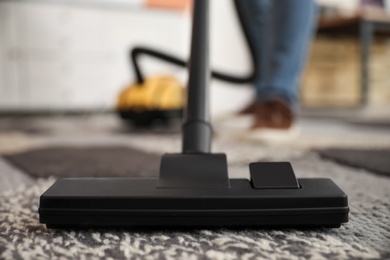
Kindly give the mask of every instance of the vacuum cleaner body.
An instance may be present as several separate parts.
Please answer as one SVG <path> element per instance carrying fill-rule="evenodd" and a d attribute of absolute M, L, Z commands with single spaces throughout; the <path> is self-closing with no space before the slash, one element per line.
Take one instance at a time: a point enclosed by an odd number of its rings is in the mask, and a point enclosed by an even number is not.
<path fill-rule="evenodd" d="M 210 74 L 208 58 L 208 29 L 209 18 L 208 0 L 194 0 L 194 7 L 191 55 L 191 65 L 189 69 L 189 80 L 182 135 L 183 141 L 182 154 L 167 154 L 162 157 L 159 178 L 149 179 L 120 178 L 72 179 L 62 179 L 54 183 L 40 198 L 39 212 L 40 222 L 50 227 L 102 227 L 169 226 L 192 227 L 268 226 L 289 227 L 314 226 L 337 227 L 348 221 L 348 203 L 346 194 L 330 179 L 297 179 L 289 162 L 257 162 L 249 165 L 250 179 L 229 179 L 226 155 L 211 153 L 212 129 L 209 116 L 209 82 Z"/>
<path fill-rule="evenodd" d="M 160 76 L 147 79 L 141 83 L 134 84 L 127 87 L 120 93 L 117 104 L 117 110 L 119 115 L 122 119 L 135 125 L 136 126 L 148 126 L 152 125 L 154 121 L 158 120 L 167 122 L 173 119 L 182 119 L 183 109 L 185 102 L 184 88 L 181 85 L 178 80 L 172 77 L 164 76 Z"/>

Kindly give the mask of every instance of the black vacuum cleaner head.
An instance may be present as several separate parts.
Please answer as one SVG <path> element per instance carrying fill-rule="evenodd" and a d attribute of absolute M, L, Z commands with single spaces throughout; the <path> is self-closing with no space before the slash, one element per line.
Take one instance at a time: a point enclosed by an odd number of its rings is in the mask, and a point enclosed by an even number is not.
<path fill-rule="evenodd" d="M 257 171 L 251 170 L 251 180 L 245 179 L 232 179 L 228 181 L 228 188 L 171 188 L 159 187 L 157 178 L 103 178 L 63 179 L 58 181 L 41 196 L 39 212 L 40 216 L 40 222 L 54 228 L 103 227 L 135 227 L 139 226 L 178 227 L 244 227 L 249 226 L 306 227 L 320 226 L 329 227 L 339 227 L 342 223 L 347 222 L 349 209 L 346 195 L 331 179 L 295 179 L 292 171 L 274 171 L 278 169 L 288 168 L 290 163 L 257 163 Z M 298 187 L 290 186 L 292 176 Z M 268 169 L 274 172 L 263 171 Z"/>
<path fill-rule="evenodd" d="M 107 227 L 163 226 L 170 227 L 218 227 L 249 226 L 306 227 L 313 226 L 338 227 L 343 223 L 348 221 L 348 207 L 346 195 L 329 179 L 299 179 L 300 189 L 254 189 L 249 181 L 245 179 L 234 179 L 230 181 L 231 187 L 227 189 L 156 189 L 157 179 L 89 178 L 91 179 L 68 179 L 60 180 L 42 195 L 39 208 L 40 222 L 52 228 Z"/>

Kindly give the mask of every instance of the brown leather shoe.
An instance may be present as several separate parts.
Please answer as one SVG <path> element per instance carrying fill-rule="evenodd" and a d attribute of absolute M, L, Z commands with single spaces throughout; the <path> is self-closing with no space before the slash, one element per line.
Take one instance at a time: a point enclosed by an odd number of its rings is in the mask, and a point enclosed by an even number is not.
<path fill-rule="evenodd" d="M 256 103 L 256 108 L 254 114 L 254 123 L 251 129 L 262 129 L 264 128 L 269 129 L 273 129 L 286 130 L 292 127 L 295 120 L 294 114 L 290 107 L 284 102 L 280 100 L 271 100 L 267 101 Z"/>
<path fill-rule="evenodd" d="M 255 101 L 251 103 L 238 112 L 238 115 L 250 115 L 255 114 L 257 106 L 257 101 L 256 103 Z"/>

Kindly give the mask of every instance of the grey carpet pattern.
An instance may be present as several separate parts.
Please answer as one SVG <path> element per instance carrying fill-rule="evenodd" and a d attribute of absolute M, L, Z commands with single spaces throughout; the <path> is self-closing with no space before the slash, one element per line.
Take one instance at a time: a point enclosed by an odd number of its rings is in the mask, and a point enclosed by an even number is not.
<path fill-rule="evenodd" d="M 98 147 L 54 147 L 34 149 L 24 152 L 4 155 L 4 158 L 14 165 L 33 177 L 40 178 L 53 176 L 58 177 L 149 177 L 156 176 L 158 172 L 160 161 L 160 156 L 155 154 L 141 151 L 130 147 L 116 146 L 108 146 Z"/>
<path fill-rule="evenodd" d="M 390 149 L 342 149 L 333 149 L 319 150 L 320 155 L 324 158 L 335 161 L 339 163 L 349 165 L 354 167 L 366 169 L 379 174 L 390 176 Z"/>
<path fill-rule="evenodd" d="M 14 188 L 22 185 L 27 184 L 32 182 L 32 179 L 21 171 L 8 163 L 0 157 L 0 193 L 6 192 L 13 189 Z"/>
<path fill-rule="evenodd" d="M 350 221 L 339 229 L 286 230 L 270 229 L 259 229 L 229 230 L 225 229 L 209 230 L 61 230 L 50 230 L 38 222 L 38 203 L 40 194 L 54 182 L 54 178 L 37 179 L 34 183 L 22 186 L 15 190 L 0 195 L 0 258 L 7 259 L 73 259 L 77 258 L 94 259 L 373 259 L 390 259 L 390 178 L 373 175 L 367 171 L 338 165 L 329 161 L 324 161 L 314 153 L 307 153 L 291 161 L 298 177 L 331 177 L 348 194 L 351 208 Z M 240 163 L 234 166 L 235 171 L 246 175 L 248 170 L 246 165 Z"/>

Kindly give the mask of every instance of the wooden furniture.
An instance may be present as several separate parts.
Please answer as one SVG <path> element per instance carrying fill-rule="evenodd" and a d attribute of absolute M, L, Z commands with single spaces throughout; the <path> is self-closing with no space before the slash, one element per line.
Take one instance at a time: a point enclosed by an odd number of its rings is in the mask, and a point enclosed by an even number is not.
<path fill-rule="evenodd" d="M 320 36 L 326 36 L 347 35 L 352 37 L 356 37 L 359 41 L 360 49 L 360 92 L 360 105 L 364 106 L 368 103 L 370 83 L 370 71 L 369 67 L 371 54 L 370 49 L 375 36 L 390 37 L 390 17 L 381 11 L 373 9 L 367 9 L 352 17 L 346 18 L 324 18 L 319 21 L 318 34 Z"/>

